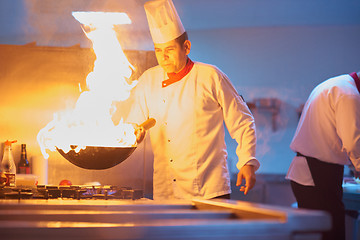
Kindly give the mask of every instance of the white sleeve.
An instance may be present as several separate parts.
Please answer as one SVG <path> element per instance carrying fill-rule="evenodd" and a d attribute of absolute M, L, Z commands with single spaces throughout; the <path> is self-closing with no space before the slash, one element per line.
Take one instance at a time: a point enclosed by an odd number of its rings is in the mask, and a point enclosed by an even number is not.
<path fill-rule="evenodd" d="M 360 171 L 360 95 L 343 95 L 337 102 L 335 111 L 336 119 L 336 129 L 338 135 L 342 141 L 343 145 L 343 149 L 342 150 L 346 152 L 357 171 Z"/>
<path fill-rule="evenodd" d="M 137 86 L 133 89 L 132 90 L 129 101 L 128 101 L 131 106 L 130 105 L 130 109 L 127 119 L 126 117 L 126 122 L 131 123 L 140 124 L 146 120 L 147 118 L 148 120 L 149 113 L 148 109 L 146 105 L 146 98 L 144 89 L 146 89 L 144 86 L 144 82 L 146 79 L 143 74 L 139 79 L 139 82 Z"/>
<path fill-rule="evenodd" d="M 236 151 L 239 160 L 236 166 L 240 170 L 245 164 L 254 165 L 257 170 L 260 165 L 259 161 L 255 158 L 256 150 L 256 137 L 255 122 L 253 116 L 250 111 L 246 103 L 238 93 L 230 81 L 225 74 L 220 74 L 220 79 L 218 89 L 217 87 L 218 100 L 223 110 L 224 120 L 231 137 L 236 140 L 238 145 Z"/>

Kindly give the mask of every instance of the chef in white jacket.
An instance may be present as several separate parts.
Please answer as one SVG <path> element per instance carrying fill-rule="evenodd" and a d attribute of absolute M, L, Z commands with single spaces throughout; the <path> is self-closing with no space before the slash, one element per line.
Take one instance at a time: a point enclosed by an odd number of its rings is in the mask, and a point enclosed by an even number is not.
<path fill-rule="evenodd" d="M 359 78 L 360 72 L 356 73 L 340 75 L 327 80 L 318 85 L 312 92 L 306 102 L 293 139 L 290 146 L 293 151 L 297 153 L 292 162 L 287 174 L 287 179 L 291 179 L 291 186 L 300 208 L 315 209 L 328 211 L 332 215 L 333 225 L 332 230 L 324 234 L 324 240 L 334 239 L 335 240 L 341 240 L 345 239 L 345 213 L 342 198 L 343 191 L 342 186 L 344 165 L 349 165 L 354 166 L 355 172 L 360 171 L 360 82 Z"/>
<path fill-rule="evenodd" d="M 224 139 L 225 135 L 224 122 L 231 136 L 237 141 L 238 145 L 236 152 L 239 158 L 237 165 L 239 172 L 237 182 L 239 187 L 244 179 L 246 183 L 239 188 L 246 194 L 254 185 L 256 180 L 255 172 L 259 167 L 259 163 L 255 156 L 256 140 L 254 119 L 245 102 L 238 94 L 227 76 L 215 66 L 193 61 L 188 57 L 191 45 L 181 21 L 171 0 L 157 0 L 148 2 L 144 5 L 152 38 L 154 43 L 155 52 L 159 65 L 145 71 L 134 91 L 135 104 L 128 120 L 130 122 L 142 122 L 150 117 L 156 119 L 156 125 L 149 131 L 154 157 L 153 190 L 154 199 L 183 199 L 200 198 L 209 199 L 217 197 L 230 198 L 231 189 L 229 171 L 227 165 L 227 152 Z M 146 134 L 142 128 L 138 128 L 136 132 L 140 143 Z"/>

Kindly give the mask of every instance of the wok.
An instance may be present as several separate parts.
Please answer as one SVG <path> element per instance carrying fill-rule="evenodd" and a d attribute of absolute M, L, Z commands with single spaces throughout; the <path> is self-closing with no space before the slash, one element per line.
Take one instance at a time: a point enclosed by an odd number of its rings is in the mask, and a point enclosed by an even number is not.
<path fill-rule="evenodd" d="M 78 153 L 73 150 L 78 146 L 74 145 L 71 145 L 72 150 L 66 153 L 62 149 L 56 148 L 59 153 L 66 159 L 73 164 L 79 167 L 86 169 L 97 169 L 95 170 L 107 169 L 115 166 L 122 162 L 130 156 L 135 150 L 137 146 L 125 147 L 114 147 L 92 146 L 88 146 L 84 149 L 81 149 Z M 154 118 L 150 118 L 139 126 L 147 130 L 154 126 L 156 122 Z"/>

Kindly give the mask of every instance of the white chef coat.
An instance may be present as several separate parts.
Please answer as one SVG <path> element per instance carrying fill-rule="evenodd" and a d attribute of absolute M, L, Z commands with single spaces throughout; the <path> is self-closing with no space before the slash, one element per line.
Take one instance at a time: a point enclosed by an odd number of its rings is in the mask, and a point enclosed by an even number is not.
<path fill-rule="evenodd" d="M 346 74 L 332 78 L 320 84 L 313 90 L 305 104 L 299 123 L 290 147 L 295 152 L 299 152 L 306 156 L 313 157 L 325 162 L 333 163 L 343 165 L 350 164 L 349 158 L 358 172 L 360 169 L 360 95 L 357 89 L 354 81 L 350 75 Z M 295 156 L 288 171 L 286 178 L 303 185 L 315 186 L 306 160 L 304 157 Z"/>
<path fill-rule="evenodd" d="M 162 81 L 168 79 L 165 72 L 159 65 L 148 70 L 140 77 L 139 82 L 134 90 L 136 97 L 136 103 L 130 114 L 128 122 L 140 123 L 150 117 L 156 119 L 156 125 L 149 130 L 151 143 L 154 155 L 153 193 L 154 199 L 171 198 L 187 199 L 197 197 L 207 199 L 226 194 L 231 193 L 229 172 L 226 161 L 227 153 L 224 139 L 225 135 L 223 122 L 225 122 L 230 134 L 238 143 L 236 152 L 239 158 L 237 165 L 239 169 L 245 164 L 251 164 L 258 168 L 259 164 L 255 157 L 256 140 L 254 119 L 246 104 L 238 94 L 226 75 L 214 66 L 202 63 L 195 62 L 191 71 L 182 80 L 162 88 Z"/>

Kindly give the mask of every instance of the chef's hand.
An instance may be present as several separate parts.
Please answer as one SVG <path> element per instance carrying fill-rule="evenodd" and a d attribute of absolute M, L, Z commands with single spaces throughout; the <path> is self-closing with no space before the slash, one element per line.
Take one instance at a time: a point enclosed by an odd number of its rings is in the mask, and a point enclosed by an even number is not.
<path fill-rule="evenodd" d="M 134 133 L 136 137 L 136 140 L 138 144 L 142 142 L 145 136 L 146 132 L 144 128 L 145 127 L 137 126 L 136 125 Z"/>
<path fill-rule="evenodd" d="M 240 191 L 244 192 L 245 196 L 248 192 L 248 191 L 254 187 L 256 181 L 255 168 L 254 166 L 250 165 L 244 165 L 240 170 L 237 176 L 237 181 L 236 186 L 240 186 L 241 185 L 243 180 L 245 180 L 245 185 L 243 185 L 240 187 Z"/>
<path fill-rule="evenodd" d="M 354 177 L 356 180 L 358 178 L 359 180 L 360 176 L 360 172 L 356 171 L 353 171 Z"/>
<path fill-rule="evenodd" d="M 350 170 L 353 174 L 355 179 L 358 178 L 360 178 L 360 172 L 356 170 L 356 169 L 352 163 L 351 161 L 349 166 L 348 166 Z"/>

